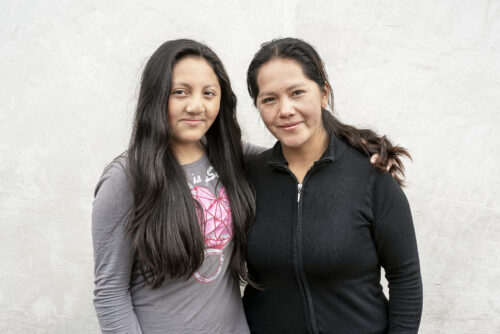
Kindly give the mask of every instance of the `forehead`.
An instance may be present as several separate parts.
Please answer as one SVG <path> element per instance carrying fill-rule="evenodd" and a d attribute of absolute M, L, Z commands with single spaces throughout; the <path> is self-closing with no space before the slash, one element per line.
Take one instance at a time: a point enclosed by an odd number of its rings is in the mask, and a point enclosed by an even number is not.
<path fill-rule="evenodd" d="M 295 60 L 287 58 L 277 58 L 269 61 L 262 65 L 257 74 L 257 83 L 260 90 L 264 87 L 276 87 L 290 84 L 305 83 L 314 83 L 310 79 L 306 77 L 300 64 Z"/>
<path fill-rule="evenodd" d="M 203 57 L 195 56 L 186 56 L 181 59 L 175 64 L 173 69 L 172 78 L 173 82 L 181 81 L 202 82 L 213 84 L 218 84 L 218 78 L 215 72 L 210 64 Z"/>

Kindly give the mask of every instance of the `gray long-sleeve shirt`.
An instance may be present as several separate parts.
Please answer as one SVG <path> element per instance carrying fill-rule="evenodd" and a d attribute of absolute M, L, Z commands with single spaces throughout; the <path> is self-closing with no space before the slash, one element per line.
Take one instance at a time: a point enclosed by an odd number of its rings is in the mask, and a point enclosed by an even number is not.
<path fill-rule="evenodd" d="M 121 158 L 107 166 L 96 187 L 92 216 L 92 233 L 94 250 L 95 276 L 94 304 L 101 328 L 103 333 L 125 333 L 129 334 L 154 333 L 249 333 L 241 302 L 239 287 L 230 274 L 228 266 L 232 250 L 232 223 L 227 196 L 216 172 L 205 155 L 200 160 L 183 166 L 188 184 L 194 196 L 203 207 L 205 217 L 205 259 L 201 268 L 188 280 L 176 279 L 167 279 L 159 289 L 153 290 L 145 284 L 131 253 L 131 243 L 129 235 L 125 233 L 124 227 L 133 204 L 133 193 L 125 171 L 126 160 Z M 260 147 L 245 145 L 245 155 L 263 151 Z"/>
<path fill-rule="evenodd" d="M 95 274 L 94 304 L 100 325 L 103 333 L 125 333 L 129 334 L 166 333 L 249 333 L 241 302 L 239 287 L 230 274 L 228 266 L 232 250 L 232 228 L 227 198 L 218 176 L 205 155 L 200 160 L 183 166 L 188 184 L 194 197 L 203 205 L 206 223 L 205 232 L 206 255 L 203 265 L 189 280 L 167 279 L 159 289 L 153 290 L 145 284 L 131 253 L 131 239 L 125 232 L 124 227 L 133 204 L 133 193 L 125 171 L 126 159 L 122 158 L 116 160 L 106 167 L 96 187 L 92 215 L 92 233 L 94 250 Z M 244 154 L 250 155 L 262 152 L 264 148 L 247 144 L 243 144 Z"/>

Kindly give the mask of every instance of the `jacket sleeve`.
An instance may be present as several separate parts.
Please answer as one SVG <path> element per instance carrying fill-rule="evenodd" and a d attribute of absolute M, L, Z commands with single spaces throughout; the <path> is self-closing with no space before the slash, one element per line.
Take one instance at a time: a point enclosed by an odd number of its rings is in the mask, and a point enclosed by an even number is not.
<path fill-rule="evenodd" d="M 371 196 L 374 221 L 372 226 L 374 238 L 380 262 L 385 271 L 389 286 L 389 324 L 388 333 L 418 333 L 422 310 L 422 284 L 416 238 L 410 208 L 405 194 L 396 182 L 389 174 L 376 172 Z"/>
<path fill-rule="evenodd" d="M 242 146 L 243 154 L 244 157 L 248 157 L 259 154 L 268 149 L 264 147 L 251 144 L 251 143 L 246 142 L 242 142 Z"/>
<path fill-rule="evenodd" d="M 105 171 L 96 187 L 92 215 L 92 234 L 94 253 L 94 272 L 95 276 L 94 303 L 102 333 L 117 333 L 142 334 L 133 306 L 129 289 L 133 262 L 133 258 L 130 249 L 130 240 L 125 233 L 124 228 L 126 220 L 133 205 L 133 194 L 124 169 L 119 163 L 113 162 Z"/>

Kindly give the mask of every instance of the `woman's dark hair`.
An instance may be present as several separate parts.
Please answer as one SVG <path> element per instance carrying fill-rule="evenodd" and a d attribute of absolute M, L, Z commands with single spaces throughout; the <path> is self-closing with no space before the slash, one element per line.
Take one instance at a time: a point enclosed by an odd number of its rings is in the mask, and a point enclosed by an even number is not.
<path fill-rule="evenodd" d="M 231 88 L 230 81 L 221 61 L 209 47 L 192 40 L 180 39 L 166 42 L 156 50 L 146 64 L 142 77 L 133 130 L 127 156 L 127 171 L 132 185 L 134 196 L 134 208 L 126 227 L 132 241 L 132 250 L 145 282 L 157 289 L 167 277 L 188 279 L 201 265 L 204 259 L 204 240 L 199 224 L 197 210 L 202 210 L 201 206 L 193 199 L 184 171 L 173 153 L 172 146 L 173 133 L 168 121 L 168 101 L 172 86 L 172 73 L 177 62 L 187 56 L 202 57 L 211 66 L 218 78 L 221 89 L 221 100 L 219 113 L 206 135 L 206 147 L 208 158 L 218 174 L 220 182 L 225 186 L 228 195 L 233 223 L 233 251 L 229 266 L 234 278 L 242 282 L 248 281 L 245 263 L 247 229 L 255 217 L 255 200 L 253 191 L 244 172 L 240 129 L 236 119 L 236 97 Z"/>
<path fill-rule="evenodd" d="M 323 63 L 320 57 L 313 47 L 307 43 L 299 39 L 291 38 L 284 38 L 282 39 L 276 39 L 266 43 L 262 44 L 260 49 L 255 55 L 249 66 L 247 73 L 247 85 L 249 93 L 252 98 L 255 105 L 257 104 L 257 97 L 259 93 L 259 88 L 257 82 L 257 77 L 260 67 L 272 59 L 280 58 L 283 59 L 291 59 L 297 62 L 301 67 L 306 77 L 317 83 L 320 89 L 328 91 L 329 99 L 329 107 L 333 111 L 333 92 Z M 370 156 L 375 153 L 381 154 L 379 159 L 375 165 L 384 172 L 389 160 L 393 159 L 393 164 L 390 170 L 397 182 L 402 186 L 404 182 L 404 168 L 401 158 L 405 156 L 411 159 L 411 157 L 407 150 L 399 146 L 395 146 L 384 136 L 380 136 L 370 129 L 358 129 L 352 126 L 344 124 L 333 115 L 334 114 L 326 109 L 322 109 L 322 118 L 323 126 L 329 136 L 335 135 L 341 138 L 358 150 Z"/>

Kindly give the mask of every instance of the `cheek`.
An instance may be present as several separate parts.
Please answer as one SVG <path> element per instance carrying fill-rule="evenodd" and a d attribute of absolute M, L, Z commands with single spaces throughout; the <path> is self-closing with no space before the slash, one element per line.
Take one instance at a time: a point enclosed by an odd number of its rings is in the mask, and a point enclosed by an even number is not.
<path fill-rule="evenodd" d="M 218 101 L 213 101 L 213 104 L 212 102 L 207 110 L 208 114 L 208 116 L 212 121 L 214 121 L 216 117 L 217 117 L 220 110 L 220 100 Z"/>
<path fill-rule="evenodd" d="M 210 114 L 207 118 L 209 119 L 210 124 L 213 124 L 215 121 L 218 115 L 218 111 L 216 112 L 214 112 Z"/>
<path fill-rule="evenodd" d="M 177 103 L 174 101 L 170 99 L 168 100 L 167 109 L 167 114 L 169 119 L 169 123 L 173 118 L 175 118 L 178 113 L 177 111 L 181 108 L 181 107 L 177 101 Z"/>
<path fill-rule="evenodd" d="M 259 112 L 260 116 L 264 123 L 268 128 L 271 126 L 272 126 L 272 122 L 274 118 L 272 113 L 271 110 L 264 110 L 263 108 L 259 108 Z"/>
<path fill-rule="evenodd" d="M 307 111 L 307 120 L 308 118 L 310 124 L 321 125 L 322 121 L 322 115 L 321 117 L 322 112 L 321 108 L 321 104 L 316 104 L 318 105 L 314 105 L 314 107 L 308 110 Z"/>

